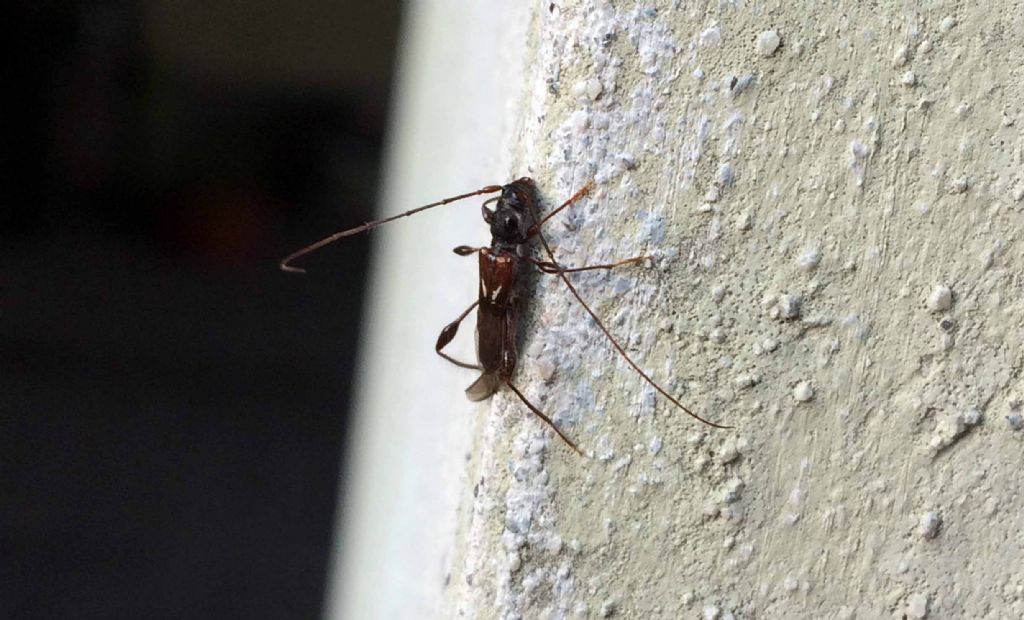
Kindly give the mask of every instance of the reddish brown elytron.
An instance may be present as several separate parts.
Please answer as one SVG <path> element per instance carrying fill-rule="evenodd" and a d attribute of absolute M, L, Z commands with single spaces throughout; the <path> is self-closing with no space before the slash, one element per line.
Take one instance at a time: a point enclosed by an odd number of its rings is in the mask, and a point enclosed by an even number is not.
<path fill-rule="evenodd" d="M 490 247 L 457 246 L 453 251 L 460 256 L 479 254 L 479 290 L 477 300 L 440 332 L 435 349 L 440 356 L 460 367 L 481 371 L 479 378 L 465 391 L 472 401 L 488 399 L 503 385 L 507 386 L 529 409 L 551 427 L 563 441 L 579 454 L 583 454 L 574 442 L 570 439 L 511 382 L 517 362 L 516 331 L 520 297 L 519 273 L 524 264 L 534 265 L 542 272 L 559 276 L 576 299 L 595 322 L 622 358 L 648 383 L 680 409 L 701 422 L 719 428 L 731 428 L 707 420 L 692 412 L 650 378 L 632 359 L 582 298 L 566 274 L 581 271 L 604 269 L 643 262 L 647 257 L 639 256 L 607 264 L 569 268 L 559 265 L 540 228 L 551 218 L 583 197 L 591 189 L 589 184 L 544 218 L 539 217 L 537 188 L 532 179 L 524 177 L 502 186 L 494 185 L 425 205 L 397 215 L 333 234 L 290 255 L 281 262 L 282 271 L 301 272 L 305 271 L 290 265 L 292 261 L 341 238 L 364 232 L 391 221 L 468 197 L 492 193 L 501 193 L 485 201 L 481 207 L 483 218 L 490 227 L 492 238 Z M 442 351 L 455 337 L 461 322 L 477 308 L 478 365 L 459 361 Z M 549 260 L 538 260 L 525 254 L 525 245 L 534 237 L 538 238 Z"/>

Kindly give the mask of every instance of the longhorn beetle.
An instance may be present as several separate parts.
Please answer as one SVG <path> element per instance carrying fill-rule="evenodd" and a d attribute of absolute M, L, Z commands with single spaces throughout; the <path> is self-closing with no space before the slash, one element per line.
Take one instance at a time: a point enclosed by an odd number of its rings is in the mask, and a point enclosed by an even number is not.
<path fill-rule="evenodd" d="M 538 191 L 532 178 L 523 177 L 505 185 L 490 185 L 475 191 L 443 199 L 388 218 L 373 221 L 331 235 L 299 250 L 282 260 L 280 266 L 283 271 L 304 273 L 303 269 L 291 265 L 294 260 L 342 238 L 368 231 L 389 222 L 456 201 L 483 194 L 496 194 L 481 205 L 483 219 L 490 227 L 492 239 L 489 247 L 458 246 L 452 251 L 461 256 L 479 255 L 479 297 L 453 321 L 443 328 L 434 347 L 440 356 L 458 366 L 480 371 L 480 377 L 465 390 L 469 400 L 478 401 L 491 397 L 502 385 L 506 386 L 535 414 L 551 427 L 554 432 L 577 453 L 584 455 L 576 444 L 561 431 L 548 416 L 530 402 L 512 382 L 517 361 L 516 334 L 520 295 L 519 274 L 525 263 L 534 266 L 543 273 L 559 276 L 572 294 L 608 339 L 620 356 L 650 385 L 685 413 L 707 425 L 719 428 L 731 428 L 707 420 L 691 411 L 667 392 L 636 364 L 580 295 L 566 274 L 590 270 L 611 269 L 618 266 L 643 262 L 648 257 L 639 256 L 611 263 L 570 268 L 559 265 L 541 229 L 548 220 L 586 195 L 593 184 L 588 183 L 560 206 L 541 219 L 538 210 Z M 455 337 L 461 322 L 477 308 L 477 340 L 478 365 L 454 359 L 442 350 Z M 538 238 L 549 260 L 538 260 L 526 254 L 525 245 L 534 237 Z"/>

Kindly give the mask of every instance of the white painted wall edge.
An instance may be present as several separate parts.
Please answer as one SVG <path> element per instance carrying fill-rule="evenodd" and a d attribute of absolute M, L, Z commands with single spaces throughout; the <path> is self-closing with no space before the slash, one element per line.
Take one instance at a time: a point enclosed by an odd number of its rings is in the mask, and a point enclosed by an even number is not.
<path fill-rule="evenodd" d="M 455 515 L 472 436 L 491 403 L 471 404 L 462 392 L 476 374 L 453 366 L 435 354 L 433 347 L 440 330 L 475 299 L 477 292 L 477 258 L 458 257 L 450 251 L 455 245 L 485 245 L 490 239 L 480 215 L 481 198 L 448 205 L 376 230 L 372 280 L 359 365 L 354 425 L 341 500 L 325 618 L 438 618 L 441 595 L 449 575 L 455 531 Z M 508 156 L 504 153 L 507 128 L 501 115 L 514 91 L 526 10 L 512 2 L 475 3 L 474 1 L 409 2 L 403 30 L 395 105 L 382 199 L 382 216 L 507 180 Z M 473 315 L 446 351 L 458 359 L 475 361 Z"/>

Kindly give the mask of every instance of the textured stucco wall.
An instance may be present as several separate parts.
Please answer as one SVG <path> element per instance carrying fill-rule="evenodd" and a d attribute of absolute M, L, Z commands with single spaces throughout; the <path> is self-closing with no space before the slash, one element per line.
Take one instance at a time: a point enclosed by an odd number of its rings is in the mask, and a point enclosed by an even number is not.
<path fill-rule="evenodd" d="M 552 204 L 595 177 L 596 193 L 551 226 L 549 233 L 563 264 L 597 263 L 648 252 L 655 265 L 573 278 L 639 363 L 695 411 L 737 428 L 726 432 L 702 426 L 659 397 L 621 362 L 557 279 L 541 280 L 522 324 L 527 334 L 517 382 L 594 458 L 582 459 L 564 447 L 508 393 L 478 412 L 453 505 L 450 546 L 441 560 L 439 617 L 814 618 L 1024 617 L 1024 431 L 1020 427 L 1024 256 L 1019 241 L 1024 190 L 1024 144 L 1021 140 L 1024 11 L 1013 2 L 900 4 L 537 2 L 531 11 L 510 8 L 494 41 L 502 51 L 502 104 L 493 111 L 503 155 L 485 161 L 490 173 L 534 176 Z M 436 416 L 463 416 L 477 407 L 454 406 Z"/>

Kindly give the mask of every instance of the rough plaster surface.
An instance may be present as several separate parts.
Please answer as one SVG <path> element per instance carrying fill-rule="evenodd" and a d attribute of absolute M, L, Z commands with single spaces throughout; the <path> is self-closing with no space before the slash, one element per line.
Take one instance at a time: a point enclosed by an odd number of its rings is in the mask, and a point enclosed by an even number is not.
<path fill-rule="evenodd" d="M 655 266 L 573 278 L 640 363 L 695 410 L 737 428 L 724 432 L 702 426 L 659 398 L 619 361 L 556 278 L 542 282 L 527 318 L 519 384 L 595 458 L 582 460 L 561 445 L 508 394 L 499 396 L 477 439 L 459 515 L 459 554 L 452 565 L 443 617 L 810 618 L 1024 618 L 1024 431 L 1020 430 L 1024 254 L 1020 246 L 1024 145 L 1021 141 L 1024 13 L 1014 3 L 893 5 L 730 2 L 712 3 L 540 2 L 530 17 L 520 113 L 510 172 L 534 175 L 553 204 L 595 176 L 598 192 L 550 227 L 560 262 L 578 265 L 649 253 Z"/>
<path fill-rule="evenodd" d="M 639 363 L 695 411 L 736 428 L 725 432 L 700 425 L 653 392 L 619 358 L 556 278 L 538 279 L 535 303 L 525 312 L 518 384 L 594 458 L 575 456 L 506 392 L 481 406 L 457 402 L 470 376 L 428 358 L 435 332 L 469 300 L 460 299 L 419 321 L 398 344 L 428 348 L 410 367 L 429 369 L 435 390 L 454 389 L 441 411 L 409 410 L 460 431 L 438 451 L 458 490 L 406 531 L 395 513 L 405 509 L 398 501 L 371 513 L 378 530 L 350 529 L 349 548 L 362 547 L 348 588 L 358 596 L 384 599 L 359 617 L 489 618 L 1024 618 L 1024 438 L 1021 383 L 1024 255 L 1019 241 L 1024 205 L 1023 10 L 1012 2 L 900 4 L 617 2 L 490 3 L 487 22 L 466 30 L 468 81 L 490 95 L 466 104 L 447 138 L 470 146 L 431 162 L 430 197 L 526 173 L 536 178 L 550 205 L 595 177 L 598 190 L 548 229 L 560 261 L 573 266 L 650 253 L 654 265 L 572 278 Z M 381 361 L 371 411 L 375 411 L 410 376 Z M 411 564 L 393 549 L 429 538 L 441 550 Z M 419 495 L 444 494 L 449 487 L 416 470 Z M 408 203 L 427 190 L 411 180 L 399 197 Z M 479 243 L 486 233 L 472 220 L 473 236 L 454 243 Z M 416 605 L 400 604 L 418 576 Z M 400 294 L 409 284 L 381 283 Z M 383 439 L 366 452 L 389 451 Z M 477 217 L 474 205 L 458 217 Z"/>

